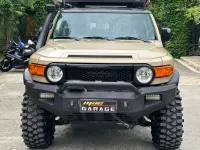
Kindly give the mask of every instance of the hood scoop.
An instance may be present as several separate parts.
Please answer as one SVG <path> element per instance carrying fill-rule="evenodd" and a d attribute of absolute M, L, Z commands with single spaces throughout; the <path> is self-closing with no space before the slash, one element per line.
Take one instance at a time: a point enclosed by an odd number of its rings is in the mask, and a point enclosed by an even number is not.
<path fill-rule="evenodd" d="M 105 58 L 116 59 L 114 58 L 118 59 L 123 58 L 128 59 L 132 59 L 132 56 L 127 56 L 113 55 L 68 55 L 68 58 Z"/>

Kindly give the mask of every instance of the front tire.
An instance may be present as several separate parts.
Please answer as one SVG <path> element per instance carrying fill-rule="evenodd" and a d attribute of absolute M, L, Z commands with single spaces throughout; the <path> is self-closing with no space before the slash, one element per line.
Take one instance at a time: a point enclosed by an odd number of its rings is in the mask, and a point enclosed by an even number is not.
<path fill-rule="evenodd" d="M 0 64 L 0 70 L 3 72 L 7 72 L 11 70 L 13 66 L 11 61 L 7 59 L 6 59 L 2 60 L 2 62 Z"/>
<path fill-rule="evenodd" d="M 151 124 L 153 141 L 156 148 L 160 150 L 173 150 L 177 149 L 181 146 L 183 133 L 183 120 L 182 118 L 183 114 L 182 112 L 183 110 L 181 101 L 182 99 L 179 94 L 179 90 L 174 100 L 174 101 L 169 104 L 164 108 L 153 114 L 152 119 L 152 124 Z"/>
<path fill-rule="evenodd" d="M 26 145 L 30 148 L 46 148 L 50 146 L 51 145 L 54 138 L 55 126 L 55 117 L 48 112 L 40 108 L 36 105 L 33 102 L 25 93 L 24 98 L 24 99 L 22 103 L 22 115 L 21 113 L 22 119 L 21 118 L 22 124 L 21 126 L 22 130 L 22 136 L 24 140 L 25 145 Z"/>

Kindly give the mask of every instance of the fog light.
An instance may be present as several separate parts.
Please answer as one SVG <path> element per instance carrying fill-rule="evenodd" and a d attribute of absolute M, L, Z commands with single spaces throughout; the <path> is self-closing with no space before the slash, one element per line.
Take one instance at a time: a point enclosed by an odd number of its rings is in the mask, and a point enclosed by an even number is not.
<path fill-rule="evenodd" d="M 40 93 L 40 98 L 45 99 L 50 99 L 54 98 L 54 94 L 52 93 Z"/>
<path fill-rule="evenodd" d="M 146 95 L 145 100 L 161 100 L 161 95 Z"/>

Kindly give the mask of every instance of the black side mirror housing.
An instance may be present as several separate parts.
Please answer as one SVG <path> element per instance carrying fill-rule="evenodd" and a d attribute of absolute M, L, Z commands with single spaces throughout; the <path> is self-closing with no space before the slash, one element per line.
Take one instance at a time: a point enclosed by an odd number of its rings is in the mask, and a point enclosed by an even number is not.
<path fill-rule="evenodd" d="M 46 7 L 48 13 L 54 13 L 56 10 L 56 6 L 53 4 L 47 4 Z"/>
<path fill-rule="evenodd" d="M 171 40 L 172 36 L 172 30 L 169 28 L 162 28 L 162 35 L 161 36 L 163 45 L 165 45 L 167 41 Z"/>

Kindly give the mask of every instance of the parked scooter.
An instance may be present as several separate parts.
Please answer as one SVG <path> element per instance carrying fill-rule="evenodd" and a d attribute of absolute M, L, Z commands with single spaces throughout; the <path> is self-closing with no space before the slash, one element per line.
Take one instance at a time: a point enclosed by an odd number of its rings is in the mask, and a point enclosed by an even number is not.
<path fill-rule="evenodd" d="M 0 66 L 0 70 L 3 72 L 7 72 L 11 70 L 13 68 L 19 69 L 23 69 L 27 68 L 29 61 L 30 56 L 35 52 L 35 44 L 32 40 L 28 40 L 28 44 L 26 45 L 22 42 L 20 41 L 17 43 L 14 41 L 11 42 L 11 46 L 5 53 L 5 58 L 1 61 Z"/>
<path fill-rule="evenodd" d="M 14 41 L 11 42 L 11 46 L 10 47 L 5 53 L 5 57 L 0 63 L 0 71 L 4 72 L 8 72 L 9 71 L 13 68 L 19 69 L 23 69 L 27 68 L 29 61 L 30 56 L 35 52 L 36 45 L 38 41 L 39 36 L 42 30 L 42 27 L 40 27 L 40 28 L 36 34 L 35 37 L 32 38 L 32 40 L 28 40 L 28 44 L 24 44 L 19 38 L 19 42 L 17 43 Z"/>

